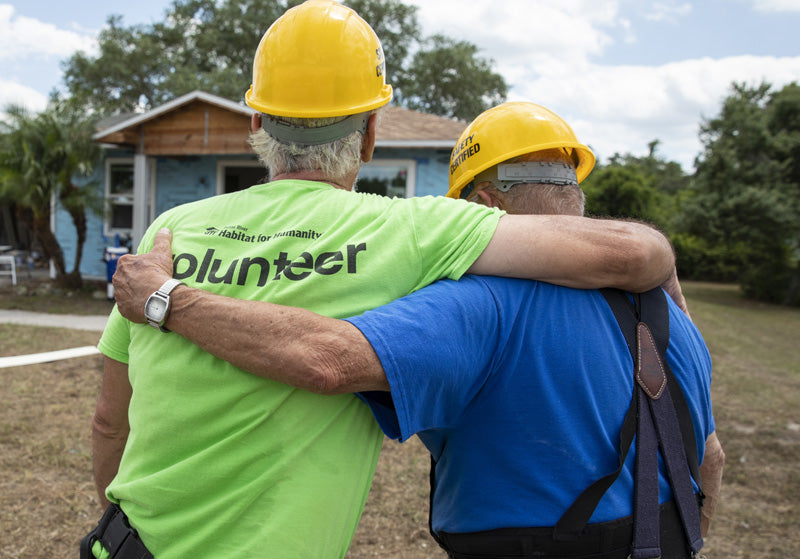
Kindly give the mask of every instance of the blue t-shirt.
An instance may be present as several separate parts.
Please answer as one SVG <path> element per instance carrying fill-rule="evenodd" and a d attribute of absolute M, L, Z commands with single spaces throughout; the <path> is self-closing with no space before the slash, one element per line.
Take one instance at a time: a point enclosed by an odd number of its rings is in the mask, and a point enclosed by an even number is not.
<path fill-rule="evenodd" d="M 587 485 L 618 468 L 620 426 L 630 404 L 633 388 L 633 361 L 612 311 L 599 291 L 583 291 L 523 280 L 466 276 L 459 281 L 442 281 L 387 305 L 350 319 L 364 334 L 378 354 L 391 386 L 391 393 L 362 393 L 386 435 L 404 441 L 416 433 L 437 461 L 433 504 L 434 531 L 469 532 L 508 527 L 553 526 Z M 711 360 L 703 339 L 693 323 L 670 301 L 670 341 L 666 359 L 683 389 L 693 419 L 699 458 L 702 462 L 705 442 L 714 429 L 710 398 Z M 630 451 L 624 470 L 598 506 L 590 522 L 603 522 L 632 514 L 634 448 Z M 672 497 L 669 487 L 662 475 L 660 493 L 661 503 Z"/>

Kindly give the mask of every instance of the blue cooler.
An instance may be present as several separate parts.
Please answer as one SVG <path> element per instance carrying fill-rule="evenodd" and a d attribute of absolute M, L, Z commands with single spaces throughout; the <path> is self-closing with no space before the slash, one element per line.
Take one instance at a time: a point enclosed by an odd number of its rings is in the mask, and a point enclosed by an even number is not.
<path fill-rule="evenodd" d="M 114 299 L 114 291 L 112 279 L 117 267 L 117 261 L 119 257 L 129 252 L 128 247 L 106 247 L 103 259 L 106 263 L 107 269 L 107 297 L 110 301 Z"/>

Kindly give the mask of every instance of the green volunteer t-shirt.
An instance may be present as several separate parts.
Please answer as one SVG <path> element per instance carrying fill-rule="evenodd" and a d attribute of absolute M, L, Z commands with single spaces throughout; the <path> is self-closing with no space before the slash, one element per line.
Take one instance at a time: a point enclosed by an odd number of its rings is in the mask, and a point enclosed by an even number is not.
<path fill-rule="evenodd" d="M 118 473 L 106 491 L 112 501 L 119 502 L 157 559 L 240 557 L 343 558 L 354 533 L 375 468 L 382 436 L 367 407 L 352 395 L 320 396 L 250 375 L 206 353 L 176 334 L 164 334 L 149 326 L 129 323 L 114 309 L 98 347 L 108 357 L 128 364 L 133 393 L 129 410 L 131 430 Z M 321 183 L 306 181 L 278 181 L 174 208 L 158 218 L 145 235 L 139 250 L 150 250 L 156 230 L 166 226 L 173 231 L 174 276 L 190 286 L 233 297 L 299 306 L 337 318 L 354 315 L 412 292 L 440 278 L 459 278 L 486 247 L 502 213 L 462 201 L 429 197 L 404 200 L 342 191 Z"/>

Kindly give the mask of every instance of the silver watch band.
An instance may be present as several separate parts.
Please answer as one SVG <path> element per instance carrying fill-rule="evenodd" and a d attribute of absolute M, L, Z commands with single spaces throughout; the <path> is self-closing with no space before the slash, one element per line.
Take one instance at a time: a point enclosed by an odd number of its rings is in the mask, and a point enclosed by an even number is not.
<path fill-rule="evenodd" d="M 165 281 L 162 285 L 157 291 L 165 296 L 170 294 L 172 290 L 179 285 L 183 284 L 180 280 L 173 278 Z"/>
<path fill-rule="evenodd" d="M 145 305 L 145 317 L 150 325 L 158 329 L 163 332 L 170 332 L 170 330 L 163 325 L 170 311 L 170 294 L 177 286 L 184 283 L 177 279 L 172 278 L 164 282 L 161 287 L 149 297 Z M 157 321 L 149 316 L 147 313 L 147 307 L 151 299 L 156 298 L 163 300 L 166 306 L 163 317 Z"/>

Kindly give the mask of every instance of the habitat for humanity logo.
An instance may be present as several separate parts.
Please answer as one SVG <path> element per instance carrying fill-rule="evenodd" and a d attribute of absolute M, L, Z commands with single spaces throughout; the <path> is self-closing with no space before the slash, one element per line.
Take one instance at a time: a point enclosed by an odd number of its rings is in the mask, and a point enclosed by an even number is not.
<path fill-rule="evenodd" d="M 218 236 L 247 243 L 266 242 L 276 238 L 285 237 L 292 237 L 306 239 L 316 239 L 320 237 L 321 233 L 311 230 L 291 230 L 281 231 L 271 234 L 267 234 L 250 232 L 247 227 L 239 225 L 232 225 L 219 228 L 214 226 L 208 227 L 204 230 L 204 234 L 208 236 Z"/>
<path fill-rule="evenodd" d="M 208 236 L 215 236 L 222 237 L 246 243 L 266 242 L 271 237 L 268 235 L 250 232 L 247 227 L 239 225 L 231 225 L 219 228 L 211 226 L 205 229 L 204 234 Z"/>

